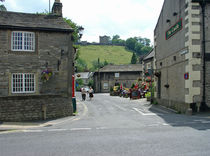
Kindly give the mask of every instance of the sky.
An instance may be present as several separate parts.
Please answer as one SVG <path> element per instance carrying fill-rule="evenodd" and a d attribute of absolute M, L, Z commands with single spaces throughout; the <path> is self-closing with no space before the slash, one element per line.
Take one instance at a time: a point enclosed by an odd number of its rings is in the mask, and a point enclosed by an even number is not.
<path fill-rule="evenodd" d="M 153 44 L 153 32 L 157 22 L 164 0 L 60 0 L 63 5 L 63 17 L 66 17 L 79 25 L 83 26 L 84 28 L 83 36 L 81 40 L 91 42 L 99 42 L 99 36 L 103 36 L 106 35 L 112 38 L 114 34 L 115 35 L 119 35 L 121 39 L 127 40 L 130 37 L 136 37 L 149 38 Z M 21 12 L 31 13 L 44 12 L 49 11 L 49 1 L 52 7 L 54 0 L 9 0 L 5 0 L 5 2 L 0 4 L 4 4 L 8 11 Z"/>

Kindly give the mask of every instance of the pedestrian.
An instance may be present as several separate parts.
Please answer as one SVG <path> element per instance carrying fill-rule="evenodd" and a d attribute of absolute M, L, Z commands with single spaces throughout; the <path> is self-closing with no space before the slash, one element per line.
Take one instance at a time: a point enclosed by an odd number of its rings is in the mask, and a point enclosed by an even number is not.
<path fill-rule="evenodd" d="M 90 101 L 93 97 L 93 92 L 94 92 L 91 86 L 89 89 L 89 95 Z"/>
<path fill-rule="evenodd" d="M 84 88 L 81 89 L 82 101 L 85 101 L 86 97 L 86 92 Z"/>

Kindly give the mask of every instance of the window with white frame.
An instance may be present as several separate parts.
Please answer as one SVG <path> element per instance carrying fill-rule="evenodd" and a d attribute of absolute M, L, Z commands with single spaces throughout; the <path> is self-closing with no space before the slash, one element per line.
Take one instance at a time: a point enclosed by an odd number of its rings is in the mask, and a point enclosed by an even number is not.
<path fill-rule="evenodd" d="M 119 78 L 119 73 L 115 73 L 115 78 Z"/>
<path fill-rule="evenodd" d="M 108 89 L 108 83 L 106 81 L 103 85 L 103 89 L 106 90 Z"/>
<path fill-rule="evenodd" d="M 14 51 L 31 51 L 31 52 L 35 51 L 35 33 L 31 32 L 27 32 L 13 31 L 11 37 L 11 50 Z"/>
<path fill-rule="evenodd" d="M 34 93 L 35 91 L 35 74 L 31 73 L 15 73 L 13 74 L 12 75 L 12 93 Z"/>

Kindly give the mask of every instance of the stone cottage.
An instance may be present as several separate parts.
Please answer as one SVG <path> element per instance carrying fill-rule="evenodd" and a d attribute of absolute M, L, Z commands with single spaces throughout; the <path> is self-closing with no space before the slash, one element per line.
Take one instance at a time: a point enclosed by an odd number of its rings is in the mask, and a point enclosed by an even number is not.
<path fill-rule="evenodd" d="M 148 53 L 143 59 L 143 76 L 146 81 L 148 80 L 152 81 L 150 80 L 153 79 L 154 69 L 154 59 L 155 53 L 154 49 Z"/>
<path fill-rule="evenodd" d="M 62 3 L 56 0 L 53 6 L 51 14 L 47 15 L 34 14 L 11 12 L 0 12 L 0 121 L 23 121 L 49 119 L 72 115 L 72 78 L 73 52 L 71 36 L 73 29 L 62 19 Z"/>
<path fill-rule="evenodd" d="M 128 65 L 108 65 L 102 68 L 98 71 L 94 73 L 93 78 L 94 82 L 94 86 L 95 92 L 107 93 L 109 92 L 111 87 L 118 85 L 123 85 L 123 87 L 130 88 L 134 82 L 135 84 L 137 80 L 137 79 L 142 78 L 142 65 L 140 64 L 130 64 Z"/>
<path fill-rule="evenodd" d="M 156 73 L 155 71 L 157 85 L 156 92 L 156 99 L 158 103 L 177 110 L 178 111 L 184 113 L 187 111 L 198 111 L 210 105 L 210 79 L 208 78 L 210 74 L 210 36 L 209 29 L 210 21 L 208 20 L 210 16 L 210 5 L 209 1 L 205 0 L 200 3 L 196 3 L 191 0 L 165 0 L 156 26 L 154 32 L 154 44 L 156 63 Z"/>

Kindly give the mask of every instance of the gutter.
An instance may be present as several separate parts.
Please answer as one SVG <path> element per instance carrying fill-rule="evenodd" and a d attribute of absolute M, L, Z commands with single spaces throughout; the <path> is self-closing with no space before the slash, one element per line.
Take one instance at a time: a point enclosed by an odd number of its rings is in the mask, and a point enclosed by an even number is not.
<path fill-rule="evenodd" d="M 0 25 L 0 29 L 10 29 L 21 30 L 19 29 L 24 30 L 28 30 L 43 31 L 57 32 L 72 33 L 75 31 L 72 29 L 68 29 L 54 28 L 39 27 L 33 27 L 19 26 L 5 25 Z"/>

